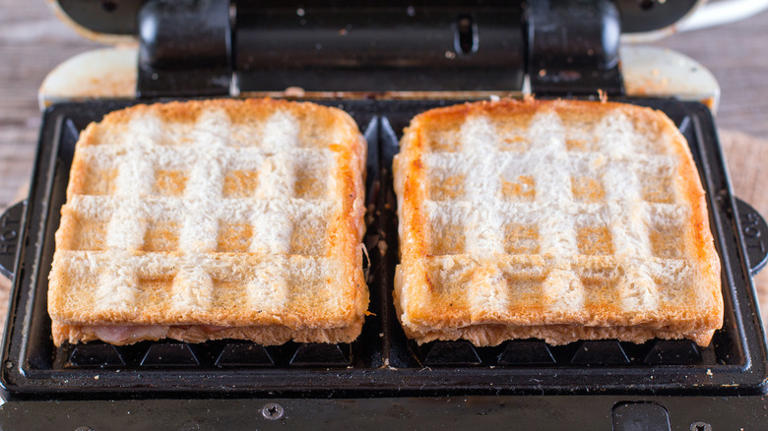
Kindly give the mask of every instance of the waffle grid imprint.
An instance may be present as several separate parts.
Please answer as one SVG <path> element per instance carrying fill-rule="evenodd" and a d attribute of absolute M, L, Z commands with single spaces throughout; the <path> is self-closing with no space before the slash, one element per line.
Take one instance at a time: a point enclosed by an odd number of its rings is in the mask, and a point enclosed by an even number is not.
<path fill-rule="evenodd" d="M 362 319 L 366 298 L 358 254 L 362 231 L 362 173 L 363 141 L 351 119 L 339 111 L 308 104 L 268 101 L 225 101 L 177 103 L 172 107 L 161 105 L 141 106 L 108 116 L 102 123 L 89 126 L 77 144 L 66 204 L 63 208 L 49 291 L 49 310 L 54 321 L 71 325 L 114 324 L 148 325 L 152 324 L 242 326 L 282 325 L 291 328 L 342 328 Z M 171 114 L 194 108 L 196 116 L 180 120 Z M 311 114 L 326 116 L 311 121 Z"/>
<path fill-rule="evenodd" d="M 699 207 L 692 206 L 687 184 L 680 177 L 681 163 L 693 166 L 690 156 L 668 130 L 660 126 L 656 112 L 613 104 L 584 115 L 566 104 L 532 103 L 511 104 L 512 114 L 495 104 L 471 105 L 427 112 L 412 122 L 395 163 L 401 232 L 401 259 L 395 296 L 399 312 L 407 333 L 420 341 L 461 337 L 480 340 L 468 333 L 473 326 L 492 325 L 523 326 L 576 324 L 597 327 L 642 325 L 648 328 L 680 327 L 680 334 L 696 338 L 702 329 L 710 335 L 720 324 L 722 305 L 719 290 L 718 262 L 700 262 L 697 248 L 704 234 L 706 251 L 716 258 L 707 224 L 703 235 L 694 226 Z M 571 341 L 566 334 L 561 341 L 552 335 L 550 342 Z"/>

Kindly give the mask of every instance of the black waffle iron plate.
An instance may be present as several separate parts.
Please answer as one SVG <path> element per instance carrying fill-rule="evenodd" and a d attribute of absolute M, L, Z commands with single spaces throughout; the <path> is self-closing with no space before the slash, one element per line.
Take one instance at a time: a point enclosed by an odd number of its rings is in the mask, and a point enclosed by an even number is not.
<path fill-rule="evenodd" d="M 688 140 L 707 193 L 711 226 L 722 263 L 725 322 L 707 349 L 685 340 L 657 340 L 636 344 L 607 340 L 552 346 L 538 340 L 510 341 L 496 347 L 477 348 L 466 342 L 435 342 L 420 346 L 406 339 L 394 314 L 391 292 L 398 247 L 394 199 L 390 166 L 402 130 L 417 112 L 459 101 L 345 100 L 319 102 L 342 108 L 354 117 L 369 142 L 367 192 L 370 223 L 365 241 L 371 257 L 367 263 L 372 311 L 357 342 L 341 345 L 292 343 L 271 348 L 240 341 L 214 341 L 200 344 L 160 341 L 117 347 L 99 342 L 56 348 L 52 343 L 46 303 L 47 279 L 74 149 L 80 130 L 106 113 L 136 102 L 104 101 L 55 105 L 46 111 L 28 200 L 8 210 L 1 219 L 0 261 L 15 280 L 0 374 L 7 401 L 0 409 L 0 429 L 114 429 L 117 420 L 121 429 L 208 429 L 228 427 L 258 429 L 289 425 L 299 428 L 353 426 L 428 428 L 447 423 L 454 428 L 497 424 L 522 429 L 562 429 L 565 423 L 577 429 L 654 429 L 657 424 L 671 424 L 673 430 L 697 426 L 758 429 L 767 422 L 765 342 L 751 277 L 765 259 L 765 222 L 752 208 L 733 197 L 711 114 L 704 105 L 670 100 L 633 99 L 625 101 L 664 110 L 675 122 Z M 635 423 L 642 428 L 621 428 Z"/>

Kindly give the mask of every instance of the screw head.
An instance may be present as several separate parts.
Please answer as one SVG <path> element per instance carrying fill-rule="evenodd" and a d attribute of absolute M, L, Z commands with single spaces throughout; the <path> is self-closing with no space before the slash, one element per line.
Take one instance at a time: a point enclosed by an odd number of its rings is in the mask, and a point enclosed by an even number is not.
<path fill-rule="evenodd" d="M 701 421 L 692 422 L 689 428 L 690 431 L 712 431 L 712 429 L 711 425 L 705 422 Z"/>
<path fill-rule="evenodd" d="M 200 426 L 198 423 L 194 422 L 188 422 L 184 424 L 178 429 L 181 431 L 198 431 L 200 430 Z"/>
<path fill-rule="evenodd" d="M 281 419 L 284 415 L 284 408 L 280 404 L 276 403 L 267 403 L 262 407 L 261 412 L 264 418 L 270 420 L 277 420 Z"/>

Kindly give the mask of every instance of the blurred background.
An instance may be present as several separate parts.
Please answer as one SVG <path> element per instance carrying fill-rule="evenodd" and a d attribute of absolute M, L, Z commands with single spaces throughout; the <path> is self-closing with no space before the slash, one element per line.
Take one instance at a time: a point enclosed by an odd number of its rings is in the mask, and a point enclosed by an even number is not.
<path fill-rule="evenodd" d="M 768 216 L 768 170 L 762 167 L 768 163 L 768 12 L 763 12 L 747 19 L 729 24 L 676 34 L 648 44 L 672 49 L 687 55 L 703 64 L 714 74 L 723 90 L 717 116 L 721 139 L 737 194 L 758 209 L 764 216 Z M 33 162 L 41 118 L 37 100 L 37 90 L 46 74 L 65 59 L 100 45 L 82 37 L 58 19 L 44 0 L 0 0 L 0 119 L 0 210 L 26 196 L 26 187 Z M 758 279 L 763 312 L 768 309 L 768 269 Z M 4 321 L 9 282 L 0 276 L 0 322 Z"/>

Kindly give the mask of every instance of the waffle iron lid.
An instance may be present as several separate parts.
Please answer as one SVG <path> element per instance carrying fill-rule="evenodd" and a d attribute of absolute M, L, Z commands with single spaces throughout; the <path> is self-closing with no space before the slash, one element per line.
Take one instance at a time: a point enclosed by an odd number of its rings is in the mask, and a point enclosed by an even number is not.
<path fill-rule="evenodd" d="M 82 36 L 105 43 L 123 43 L 135 40 L 138 35 L 139 27 L 137 18 L 142 8 L 149 2 L 161 3 L 166 0 L 55 0 L 50 3 L 61 20 L 74 27 Z M 314 8 L 328 8 L 347 11 L 351 9 L 365 9 L 367 14 L 375 14 L 377 10 L 392 9 L 403 9 L 403 24 L 408 22 L 409 11 L 424 9 L 453 9 L 458 13 L 466 13 L 482 7 L 510 7 L 525 8 L 524 1 L 494 1 L 410 2 L 387 2 L 387 6 L 378 6 L 382 3 L 372 2 L 317 1 L 288 2 L 270 1 L 250 2 L 246 0 L 230 0 L 234 8 L 244 7 L 264 9 L 277 8 L 309 11 Z M 671 27 L 704 2 L 703 0 L 613 0 L 621 16 L 621 24 L 623 33 L 641 33 L 655 31 Z M 552 1 L 552 3 L 574 2 L 571 0 L 565 0 L 562 2 Z M 181 2 L 190 0 L 171 0 Z M 393 25 L 402 24 L 393 21 Z"/>

